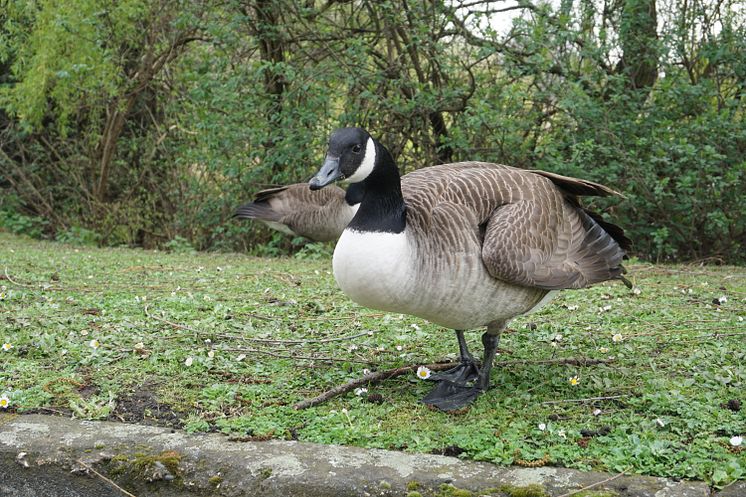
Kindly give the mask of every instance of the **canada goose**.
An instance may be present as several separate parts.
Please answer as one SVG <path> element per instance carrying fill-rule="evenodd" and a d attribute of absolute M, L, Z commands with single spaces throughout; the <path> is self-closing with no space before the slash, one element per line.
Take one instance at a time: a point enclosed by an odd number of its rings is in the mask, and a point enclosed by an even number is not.
<path fill-rule="evenodd" d="M 307 184 L 301 183 L 263 190 L 257 193 L 253 201 L 238 208 L 233 216 L 242 219 L 256 219 L 270 227 L 284 233 L 308 238 L 314 241 L 328 241 L 337 239 L 352 218 L 358 207 L 362 194 L 362 185 L 353 185 L 346 191 L 336 186 L 320 191 L 309 191 Z"/>
<path fill-rule="evenodd" d="M 608 196 L 617 193 L 600 184 L 541 171 L 532 171 L 483 162 L 464 162 L 423 168 L 400 178 L 396 164 L 387 149 L 361 128 L 342 128 L 331 135 L 325 162 L 309 186 L 314 191 L 340 179 L 365 185 L 360 207 L 336 244 L 333 259 L 333 272 L 339 287 L 355 302 L 375 309 L 414 315 L 455 330 L 460 349 L 461 365 L 438 376 L 439 385 L 421 401 L 444 410 L 460 409 L 488 389 L 490 373 L 502 330 L 511 318 L 540 308 L 560 289 L 576 288 L 611 279 L 623 279 L 621 262 L 630 243 L 621 229 L 580 208 L 578 195 Z M 486 325 L 487 329 L 482 338 L 484 358 L 480 369 L 467 348 L 462 331 Z"/>

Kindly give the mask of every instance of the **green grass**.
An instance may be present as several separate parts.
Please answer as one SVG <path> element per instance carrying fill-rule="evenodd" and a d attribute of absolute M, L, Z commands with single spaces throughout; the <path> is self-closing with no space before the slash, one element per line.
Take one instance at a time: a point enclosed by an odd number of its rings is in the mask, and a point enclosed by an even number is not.
<path fill-rule="evenodd" d="M 631 263 L 630 276 L 641 291 L 638 295 L 617 283 L 564 292 L 540 313 L 514 320 L 502 338 L 500 361 L 515 361 L 493 370 L 493 388 L 463 414 L 438 413 L 417 402 L 433 385 L 409 375 L 370 385 L 366 395 L 347 394 L 307 410 L 295 411 L 292 404 L 374 370 L 454 359 L 458 348 L 452 333 L 413 317 L 378 312 L 356 306 L 338 290 L 331 275 L 329 259 L 262 259 L 233 254 L 174 254 L 124 249 L 99 249 L 33 241 L 0 233 L 0 341 L 14 345 L 9 351 L 0 350 L 0 393 L 9 395 L 11 412 L 51 412 L 85 418 L 153 422 L 178 425 L 190 431 L 217 430 L 240 438 L 276 438 L 448 454 L 502 464 L 546 458 L 556 466 L 707 480 L 716 487 L 746 477 L 746 452 L 730 446 L 730 437 L 746 434 L 746 407 L 733 411 L 735 401 L 746 402 L 746 269 L 734 267 L 667 266 Z M 590 358 L 610 361 L 583 367 L 535 362 L 552 358 Z M 480 350 L 479 332 L 467 335 L 474 350 Z M 358 335 L 347 340 L 327 342 L 317 340 Z M 302 342 L 269 344 L 268 338 Z M 368 401 L 372 393 L 382 397 L 380 404 Z M 728 298 L 721 306 L 712 302 L 722 295 Z M 602 432 L 584 438 L 583 429 Z M 576 375 L 580 382 L 574 387 L 568 380 Z"/>

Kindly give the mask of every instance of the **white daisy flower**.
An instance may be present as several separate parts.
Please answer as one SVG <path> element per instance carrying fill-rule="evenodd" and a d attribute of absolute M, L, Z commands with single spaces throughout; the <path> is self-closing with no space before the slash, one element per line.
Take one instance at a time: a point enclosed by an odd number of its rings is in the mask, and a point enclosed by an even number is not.
<path fill-rule="evenodd" d="M 5 409 L 7 409 L 10 405 L 10 400 L 7 394 L 3 394 L 0 398 L 0 408 Z"/>
<path fill-rule="evenodd" d="M 431 370 L 428 368 L 424 366 L 419 366 L 416 373 L 419 379 L 425 380 L 428 379 L 431 375 Z"/>
<path fill-rule="evenodd" d="M 640 295 L 642 292 L 640 288 L 638 287 L 634 287 L 632 291 L 633 294 L 636 295 Z"/>
<path fill-rule="evenodd" d="M 184 364 L 188 367 L 190 367 L 193 363 L 193 357 L 189 356 L 189 358 L 188 356 L 184 362 Z"/>
<path fill-rule="evenodd" d="M 89 347 L 90 347 L 95 350 L 99 348 L 101 344 L 100 343 L 97 339 L 92 339 L 92 340 L 88 342 Z"/>
<path fill-rule="evenodd" d="M 10 343 L 8 342 L 6 342 L 2 344 L 2 350 L 6 351 L 10 351 L 14 346 Z"/>
<path fill-rule="evenodd" d="M 723 295 L 718 298 L 719 303 L 722 304 L 727 303 L 728 300 L 726 296 L 724 295 Z"/>
<path fill-rule="evenodd" d="M 623 336 L 619 333 L 612 335 L 612 341 L 616 343 L 618 343 L 622 341 L 623 340 Z"/>
<path fill-rule="evenodd" d="M 356 388 L 354 391 L 355 395 L 360 396 L 361 396 L 369 391 L 368 390 L 367 388 Z"/>
<path fill-rule="evenodd" d="M 729 442 L 732 446 L 737 447 L 741 446 L 743 442 L 743 437 L 741 436 L 734 436 L 730 438 Z"/>
<path fill-rule="evenodd" d="M 541 431 L 545 431 L 546 429 L 546 424 L 544 423 L 539 423 L 538 425 L 538 429 Z"/>

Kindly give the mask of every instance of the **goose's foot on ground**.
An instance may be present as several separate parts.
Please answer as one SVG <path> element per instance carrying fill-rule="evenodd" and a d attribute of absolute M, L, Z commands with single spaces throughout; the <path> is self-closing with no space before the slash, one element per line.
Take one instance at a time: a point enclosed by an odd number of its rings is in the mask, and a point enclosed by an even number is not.
<path fill-rule="evenodd" d="M 477 378 L 479 374 L 479 368 L 474 360 L 463 360 L 458 366 L 442 372 L 432 374 L 429 379 L 432 381 L 448 381 L 460 385 L 464 385 L 468 382 Z"/>
<path fill-rule="evenodd" d="M 429 393 L 421 400 L 422 403 L 433 406 L 444 411 L 451 411 L 460 409 L 469 405 L 481 394 L 486 390 L 477 386 L 469 386 L 452 382 L 453 381 L 443 380 Z"/>

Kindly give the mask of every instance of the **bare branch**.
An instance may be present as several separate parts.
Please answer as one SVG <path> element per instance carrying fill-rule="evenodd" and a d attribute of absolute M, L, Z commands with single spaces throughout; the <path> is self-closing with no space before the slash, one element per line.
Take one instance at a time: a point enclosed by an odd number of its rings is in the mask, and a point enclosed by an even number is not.
<path fill-rule="evenodd" d="M 363 385 L 367 385 L 379 382 L 416 371 L 421 365 L 411 365 L 402 367 L 378 372 L 372 372 L 365 375 L 360 378 L 335 387 L 323 393 L 316 397 L 299 402 L 294 405 L 294 409 L 299 410 L 323 403 L 332 398 L 350 391 Z M 568 358 L 566 359 L 559 359 L 539 360 L 535 361 L 527 360 L 504 361 L 494 364 L 497 366 L 507 366 L 519 364 L 540 364 L 571 365 L 584 366 L 598 364 L 605 364 L 613 362 L 612 360 L 603 360 L 580 358 Z M 424 366 L 433 371 L 441 371 L 456 367 L 458 363 L 449 362 L 445 363 L 437 363 L 427 364 Z"/>

